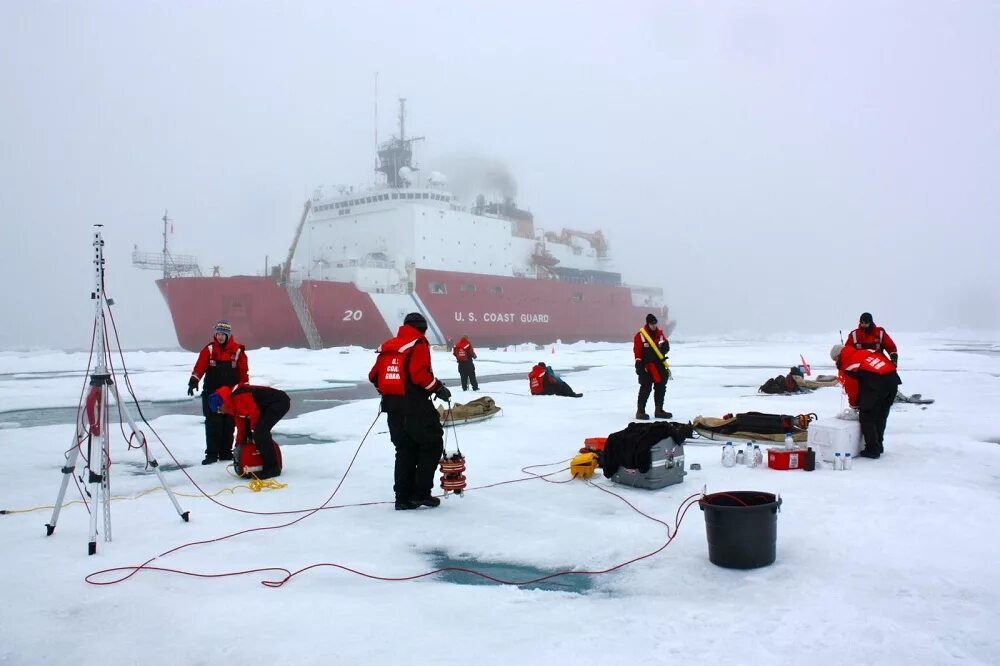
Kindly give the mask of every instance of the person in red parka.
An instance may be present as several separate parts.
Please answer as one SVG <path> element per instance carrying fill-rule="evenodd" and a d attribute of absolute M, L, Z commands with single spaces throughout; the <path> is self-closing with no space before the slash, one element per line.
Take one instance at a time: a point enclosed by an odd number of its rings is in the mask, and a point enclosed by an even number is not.
<path fill-rule="evenodd" d="M 897 388 L 901 381 L 897 373 L 895 365 L 880 352 L 863 349 L 856 349 L 838 344 L 831 349 L 831 359 L 835 361 L 839 378 L 847 394 L 850 407 L 857 408 L 865 446 L 858 456 L 878 459 L 884 451 L 883 441 L 888 416 L 897 393 Z"/>
<path fill-rule="evenodd" d="M 456 359 L 457 363 L 463 391 L 466 391 L 470 383 L 473 391 L 478 391 L 479 386 L 477 381 L 474 360 L 477 356 L 473 347 L 466 336 L 462 336 L 458 342 L 453 348 L 452 352 Z"/>
<path fill-rule="evenodd" d="M 440 505 L 440 499 L 431 495 L 434 485 L 434 475 L 443 451 L 443 430 L 438 413 L 431 400 L 432 394 L 443 401 L 450 401 L 452 392 L 433 374 L 429 344 L 425 336 L 427 321 L 421 313 L 413 312 L 406 316 L 395 337 L 386 341 L 376 350 L 378 357 L 368 376 L 381 396 L 381 408 L 387 415 L 390 436 L 395 448 L 394 482 L 395 510 L 417 509 L 423 506 L 433 508 Z"/>
<path fill-rule="evenodd" d="M 280 475 L 281 471 L 277 448 L 271 434 L 272 429 L 290 409 L 290 398 L 286 392 L 271 387 L 242 384 L 234 389 L 223 387 L 214 392 L 210 399 L 210 405 L 214 411 L 231 416 L 236 422 L 236 440 L 239 445 L 246 445 L 250 440 L 254 443 L 262 457 L 263 469 L 255 475 L 262 480 Z"/>
<path fill-rule="evenodd" d="M 846 346 L 856 349 L 862 349 L 887 354 L 894 365 L 898 365 L 898 352 L 896 344 L 882 327 L 874 325 L 872 314 L 866 312 L 861 314 L 858 328 L 852 331 L 847 337 Z"/>
<path fill-rule="evenodd" d="M 651 391 L 653 393 L 655 410 L 654 417 L 668 419 L 673 415 L 663 409 L 666 383 L 669 377 L 668 363 L 666 355 L 670 349 L 669 341 L 660 328 L 656 316 L 651 313 L 646 315 L 646 325 L 634 336 L 635 371 L 638 377 L 639 386 L 636 419 L 648 421 L 649 415 L 644 411 Z"/>
<path fill-rule="evenodd" d="M 532 395 L 553 395 L 578 398 L 584 394 L 574 391 L 563 379 L 556 374 L 552 368 L 543 362 L 538 362 L 528 374 L 529 384 L 529 389 Z"/>
<path fill-rule="evenodd" d="M 203 465 L 232 459 L 233 435 L 235 425 L 232 416 L 210 409 L 209 398 L 220 387 L 229 387 L 248 382 L 248 362 L 244 346 L 235 341 L 230 323 L 226 321 L 218 321 L 213 330 L 213 340 L 201 350 L 189 380 L 188 395 L 193 396 L 198 387 L 200 380 L 204 378 L 202 390 L 202 404 L 205 421 L 206 447 Z"/>

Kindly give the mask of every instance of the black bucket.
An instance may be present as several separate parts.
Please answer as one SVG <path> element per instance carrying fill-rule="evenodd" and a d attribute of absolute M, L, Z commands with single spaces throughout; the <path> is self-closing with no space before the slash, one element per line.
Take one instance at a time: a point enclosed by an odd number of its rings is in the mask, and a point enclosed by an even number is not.
<path fill-rule="evenodd" d="M 729 491 L 706 495 L 699 502 L 700 508 L 704 512 L 710 561 L 719 566 L 728 568 L 749 569 L 771 565 L 776 560 L 776 534 L 777 514 L 782 501 L 773 494 L 756 491 Z"/>

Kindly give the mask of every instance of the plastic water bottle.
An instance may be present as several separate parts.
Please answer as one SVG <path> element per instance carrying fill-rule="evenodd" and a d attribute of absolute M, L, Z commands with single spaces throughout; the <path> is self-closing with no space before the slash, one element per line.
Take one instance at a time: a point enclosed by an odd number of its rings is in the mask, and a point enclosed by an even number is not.
<path fill-rule="evenodd" d="M 727 442 L 722 448 L 722 457 L 721 462 L 724 467 L 733 467 L 736 463 L 736 456 L 732 442 Z"/>
<path fill-rule="evenodd" d="M 848 452 L 844 455 L 843 466 L 843 470 L 850 470 L 852 467 L 852 454 Z"/>
<path fill-rule="evenodd" d="M 754 445 L 752 439 L 751 442 L 747 444 L 747 449 L 745 457 L 745 465 L 748 467 L 754 467 L 753 458 L 753 449 Z"/>
<path fill-rule="evenodd" d="M 795 449 L 795 443 L 791 432 L 785 432 L 784 445 L 786 449 Z"/>
<path fill-rule="evenodd" d="M 737 451 L 736 460 L 737 465 L 745 465 L 744 451 L 741 449 Z"/>
<path fill-rule="evenodd" d="M 840 452 L 836 452 L 834 460 L 834 470 L 844 470 L 843 459 Z"/>
<path fill-rule="evenodd" d="M 753 454 L 753 467 L 763 467 L 763 454 L 758 445 L 755 444 Z"/>

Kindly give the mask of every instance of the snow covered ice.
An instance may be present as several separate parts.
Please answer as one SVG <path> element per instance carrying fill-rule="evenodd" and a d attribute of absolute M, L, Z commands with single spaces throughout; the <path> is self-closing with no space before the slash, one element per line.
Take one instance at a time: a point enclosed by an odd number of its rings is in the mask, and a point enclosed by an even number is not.
<path fill-rule="evenodd" d="M 635 411 L 636 385 L 629 346 L 592 343 L 479 351 L 480 393 L 456 391 L 457 369 L 448 351 L 434 351 L 433 364 L 460 402 L 489 394 L 504 411 L 491 420 L 446 431 L 449 450 L 458 442 L 468 462 L 466 497 L 448 497 L 438 509 L 397 512 L 392 507 L 392 448 L 382 416 L 357 450 L 378 412 L 376 399 L 357 400 L 280 422 L 274 434 L 283 447 L 285 488 L 253 493 L 221 464 L 201 466 L 204 431 L 197 413 L 162 416 L 150 422 L 171 453 L 143 426 L 190 523 L 179 520 L 159 485 L 119 434 L 113 439 L 111 487 L 112 502 L 113 542 L 98 540 L 98 555 L 87 557 L 89 518 L 81 503 L 63 508 L 55 534 L 44 537 L 51 509 L 0 516 L 4 603 L 0 611 L 0 664 L 344 663 L 489 664 L 740 663 L 1000 664 L 1000 576 L 996 565 L 1000 510 L 1000 343 L 973 333 L 893 334 L 901 350 L 902 391 L 937 399 L 933 406 L 895 405 L 890 416 L 882 460 L 857 460 L 848 472 L 835 472 L 824 462 L 812 473 L 721 466 L 719 443 L 688 440 L 685 462 L 701 464 L 682 483 L 653 492 L 616 486 L 598 474 L 593 481 L 669 524 L 683 499 L 700 491 L 759 490 L 782 495 L 775 565 L 750 571 L 721 569 L 709 563 L 703 516 L 696 506 L 688 512 L 675 539 L 660 553 L 604 575 L 555 579 L 553 589 L 457 584 L 455 577 L 436 574 L 402 582 L 372 579 L 420 576 L 442 561 L 509 565 L 526 571 L 603 570 L 654 551 L 669 538 L 663 527 L 583 481 L 546 484 L 521 470 L 568 480 L 568 461 L 587 438 L 623 429 Z M 770 338 L 677 340 L 665 405 L 678 421 L 752 410 L 833 418 L 846 404 L 839 389 L 825 388 L 806 395 L 759 396 L 755 388 L 805 356 L 816 373 L 831 373 L 829 337 L 790 335 Z M 0 508 L 14 510 L 52 505 L 58 489 L 63 454 L 73 437 L 72 416 L 55 424 L 18 423 L 0 412 Z M 85 379 L 86 353 L 1 352 L 0 411 L 74 407 Z M 250 351 L 251 381 L 293 391 L 362 383 L 375 356 L 367 349 Z M 141 401 L 182 403 L 194 355 L 186 352 L 127 352 L 128 375 Z M 551 364 L 584 398 L 529 397 L 526 373 L 539 359 Z M 95 571 L 139 565 L 154 557 L 149 566 L 189 572 L 140 571 L 117 585 L 89 585 L 84 579 Z M 315 564 L 277 589 L 261 585 Z M 121 571 L 91 577 L 105 583 L 128 574 Z M 496 382 L 488 377 L 512 373 L 523 378 Z M 306 514 L 326 501 L 343 480 L 327 509 Z M 246 530 L 285 525 L 293 525 L 215 539 Z M 202 498 L 186 474 L 214 498 Z"/>

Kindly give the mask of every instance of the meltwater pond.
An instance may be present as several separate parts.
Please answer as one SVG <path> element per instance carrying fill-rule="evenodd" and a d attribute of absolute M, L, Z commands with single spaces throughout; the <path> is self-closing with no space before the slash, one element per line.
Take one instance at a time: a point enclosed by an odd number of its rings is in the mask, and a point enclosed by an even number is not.
<path fill-rule="evenodd" d="M 375 398 L 377 394 L 373 386 L 367 382 L 354 383 L 341 380 L 329 380 L 338 385 L 327 388 L 313 389 L 288 392 L 291 398 L 291 408 L 286 418 L 293 418 L 299 415 L 340 405 L 355 400 Z M 79 409 L 74 406 L 15 410 L 0 412 L 0 428 L 32 427 L 74 423 Z M 165 401 L 139 401 L 138 415 L 135 403 L 128 402 L 131 411 L 138 424 L 142 417 L 149 421 L 166 415 L 179 415 L 202 416 L 202 400 L 199 396 L 179 400 Z M 488 383 L 525 379 L 524 391 L 527 395 L 526 373 L 503 373 L 478 377 L 482 395 L 489 395 L 489 391 L 481 386 Z M 455 391 L 454 400 L 461 402 L 478 394 Z M 591 366 L 579 366 L 560 373 L 564 375 L 586 369 Z M 111 421 L 118 422 L 117 410 L 112 404 Z M 11 382 L 18 380 L 7 376 Z"/>

